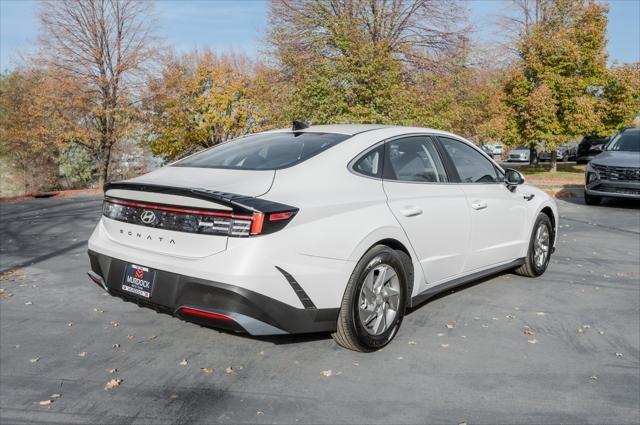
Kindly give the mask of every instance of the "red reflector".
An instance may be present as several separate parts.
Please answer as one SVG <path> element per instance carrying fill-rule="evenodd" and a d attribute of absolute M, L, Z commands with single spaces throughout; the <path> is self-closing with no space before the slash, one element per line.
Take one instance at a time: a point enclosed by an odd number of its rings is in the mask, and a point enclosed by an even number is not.
<path fill-rule="evenodd" d="M 282 213 L 278 213 L 270 214 L 269 219 L 271 221 L 277 221 L 286 220 L 290 219 L 293 215 L 295 213 L 291 212 L 280 212 Z"/>
<path fill-rule="evenodd" d="M 229 321 L 233 321 L 232 318 L 225 315 L 220 314 L 206 311 L 192 308 L 187 308 L 185 307 L 180 309 L 180 313 L 186 314 L 203 318 L 220 320 Z"/>
<path fill-rule="evenodd" d="M 262 213 L 254 213 L 252 217 L 252 223 L 250 233 L 252 235 L 256 235 L 262 233 L 264 221 L 264 214 Z"/>

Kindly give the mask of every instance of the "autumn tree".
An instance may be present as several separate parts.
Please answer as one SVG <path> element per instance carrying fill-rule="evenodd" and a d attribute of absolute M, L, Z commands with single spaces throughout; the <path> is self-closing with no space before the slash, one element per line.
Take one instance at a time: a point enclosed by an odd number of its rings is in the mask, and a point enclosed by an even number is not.
<path fill-rule="evenodd" d="M 454 56 L 465 39 L 460 27 L 462 11 L 456 2 L 433 0 L 399 0 L 388 2 L 361 0 L 331 0 L 319 2 L 310 1 L 278 0 L 271 3 L 269 17 L 270 28 L 268 38 L 272 55 L 285 81 L 291 82 L 285 107 L 289 117 L 317 122 L 355 122 L 410 123 L 415 121 L 416 94 L 411 90 L 419 73 L 437 70 L 444 59 Z"/>
<path fill-rule="evenodd" d="M 538 21 L 529 28 L 518 45 L 519 61 L 516 65 L 515 70 L 505 84 L 506 95 L 505 100 L 510 110 L 510 117 L 519 134 L 521 142 L 529 146 L 532 152 L 531 161 L 536 161 L 536 149 L 540 145 L 551 151 L 552 172 L 556 170 L 556 149 L 560 143 L 578 135 L 606 133 L 606 127 L 618 127 L 623 123 L 612 115 L 615 89 L 626 91 L 614 82 L 606 65 L 606 7 L 593 0 L 568 0 L 542 1 L 536 2 L 540 6 Z"/>
<path fill-rule="evenodd" d="M 57 154 L 57 145 L 51 141 L 49 127 L 51 123 L 49 117 L 41 113 L 42 99 L 41 92 L 47 92 L 46 75 L 38 71 L 18 69 L 0 76 L 0 161 L 2 186 L 1 190 L 2 194 L 29 193 L 52 189 L 56 183 L 56 164 L 54 160 Z"/>
<path fill-rule="evenodd" d="M 39 18 L 41 24 L 40 45 L 40 64 L 65 80 L 73 82 L 78 91 L 66 90 L 65 96 L 71 96 L 86 113 L 74 131 L 75 135 L 70 138 L 65 134 L 68 140 L 81 144 L 90 152 L 97 164 L 100 187 L 109 179 L 109 165 L 113 145 L 127 135 L 136 112 L 133 106 L 150 62 L 155 55 L 154 40 L 150 32 L 149 11 L 152 4 L 133 0 L 43 0 L 40 5 Z M 59 86 L 69 90 L 68 84 Z"/>
<path fill-rule="evenodd" d="M 256 65 L 244 55 L 218 55 L 206 50 L 200 54 L 196 52 L 179 56 L 170 53 L 163 62 L 159 78 L 151 80 L 148 89 L 148 100 L 145 104 L 145 138 L 154 153 L 169 159 L 174 159 L 199 148 L 206 148 L 250 132 L 266 128 L 267 124 L 277 120 L 272 109 L 268 108 L 270 101 L 265 93 L 272 94 L 269 71 L 262 65 Z"/>

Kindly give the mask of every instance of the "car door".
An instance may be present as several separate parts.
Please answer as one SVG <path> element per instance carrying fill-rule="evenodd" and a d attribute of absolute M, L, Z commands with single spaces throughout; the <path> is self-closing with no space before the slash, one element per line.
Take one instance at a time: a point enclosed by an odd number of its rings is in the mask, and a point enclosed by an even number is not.
<path fill-rule="evenodd" d="M 383 185 L 391 211 L 403 228 L 422 266 L 427 286 L 450 279 L 463 271 L 469 242 L 470 220 L 464 193 L 459 185 L 449 183 L 445 168 L 439 154 L 434 140 L 427 135 L 403 136 L 389 141 L 385 145 Z"/>
<path fill-rule="evenodd" d="M 469 244 L 469 251 L 464 271 L 468 272 L 516 259 L 522 251 L 523 245 L 527 243 L 525 226 L 526 216 L 526 200 L 521 188 L 510 189 L 503 183 L 504 177 L 492 162 L 476 149 L 465 142 L 451 138 L 438 136 L 440 143 L 447 156 L 444 161 L 454 168 L 453 172 L 460 188 L 464 191 L 471 220 L 471 228 Z"/>

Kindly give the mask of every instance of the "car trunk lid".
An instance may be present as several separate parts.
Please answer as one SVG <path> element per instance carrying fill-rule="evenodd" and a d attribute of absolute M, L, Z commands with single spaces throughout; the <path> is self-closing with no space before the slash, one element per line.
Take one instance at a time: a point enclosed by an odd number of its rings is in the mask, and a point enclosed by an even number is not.
<path fill-rule="evenodd" d="M 123 245 L 172 256 L 196 258 L 212 255 L 226 250 L 228 236 L 248 236 L 252 223 L 252 212 L 250 208 L 236 208 L 240 201 L 252 199 L 269 192 L 276 171 L 235 170 L 180 167 L 166 167 L 143 176 L 106 186 L 105 195 L 103 227 L 110 239 Z"/>

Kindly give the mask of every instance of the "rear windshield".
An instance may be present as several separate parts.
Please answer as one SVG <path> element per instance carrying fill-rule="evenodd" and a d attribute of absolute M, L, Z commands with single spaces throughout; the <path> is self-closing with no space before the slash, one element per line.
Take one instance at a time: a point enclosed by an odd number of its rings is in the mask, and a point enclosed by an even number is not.
<path fill-rule="evenodd" d="M 619 134 L 611 141 L 607 147 L 607 150 L 614 151 L 623 151 L 640 152 L 640 131 L 631 131 L 625 132 Z"/>
<path fill-rule="evenodd" d="M 349 135 L 326 133 L 302 132 L 287 132 L 285 133 L 267 133 L 251 135 L 237 139 L 218 145 L 177 162 L 173 166 L 208 168 L 242 169 L 249 170 L 275 170 L 292 166 L 312 157 L 350 137 Z"/>

